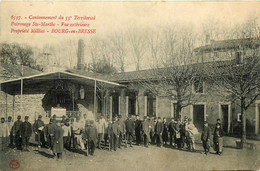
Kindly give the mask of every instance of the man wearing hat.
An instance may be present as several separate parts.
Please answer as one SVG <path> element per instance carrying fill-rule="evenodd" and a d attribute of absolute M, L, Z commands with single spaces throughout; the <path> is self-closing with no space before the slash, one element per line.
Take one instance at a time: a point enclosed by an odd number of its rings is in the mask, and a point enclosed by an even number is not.
<path fill-rule="evenodd" d="M 162 147 L 162 137 L 163 129 L 164 127 L 162 122 L 161 121 L 161 117 L 158 117 L 158 120 L 155 127 L 155 132 L 157 140 L 157 145 L 161 147 Z"/>
<path fill-rule="evenodd" d="M 115 152 L 117 149 L 118 143 L 117 145 L 119 136 L 118 124 L 116 118 L 113 118 L 113 122 L 111 126 L 110 137 L 111 137 L 110 146 L 110 147 L 114 149 Z"/>
<path fill-rule="evenodd" d="M 45 129 L 45 133 L 49 148 L 52 150 L 53 150 L 54 140 L 55 130 L 56 124 L 53 123 L 53 119 L 50 119 L 49 124 L 47 124 Z"/>
<path fill-rule="evenodd" d="M 132 146 L 132 142 L 134 134 L 134 127 L 135 129 L 134 121 L 132 120 L 133 119 L 128 117 L 126 121 L 125 120 L 126 133 L 126 137 L 128 138 L 126 138 L 130 145 L 131 148 Z"/>
<path fill-rule="evenodd" d="M 173 142 L 174 144 L 177 142 L 174 141 L 175 133 L 175 122 L 174 118 L 171 118 L 171 123 L 170 121 L 169 126 L 170 140 L 170 146 L 173 146 Z"/>
<path fill-rule="evenodd" d="M 119 115 L 118 124 L 119 135 L 118 142 L 118 148 L 121 148 L 122 141 L 125 133 L 125 125 L 121 115 Z"/>
<path fill-rule="evenodd" d="M 69 119 L 67 119 L 63 122 L 65 123 L 61 123 L 62 128 L 64 132 L 63 133 L 63 141 L 65 149 L 70 150 L 71 148 L 70 138 L 71 136 L 71 127 L 69 121 Z"/>
<path fill-rule="evenodd" d="M 154 117 L 152 116 L 150 116 L 148 122 L 151 128 L 150 129 L 150 134 L 149 132 L 150 140 L 151 144 L 154 144 L 154 132 L 155 126 Z"/>
<path fill-rule="evenodd" d="M 150 139 L 149 135 L 151 126 L 149 124 L 147 120 L 147 116 L 144 116 L 144 119 L 142 123 L 142 131 L 144 139 L 144 146 L 147 147 L 148 147 L 148 143 L 150 140 Z"/>
<path fill-rule="evenodd" d="M 136 145 L 140 145 L 141 141 L 141 127 L 142 123 L 139 116 L 136 116 L 135 127 L 136 142 Z"/>
<path fill-rule="evenodd" d="M 29 151 L 28 146 L 29 148 L 29 140 L 32 133 L 32 126 L 29 122 L 28 119 L 29 121 L 29 116 L 25 116 L 25 120 L 21 125 L 21 129 L 22 145 L 22 150 L 27 151 Z"/>
<path fill-rule="evenodd" d="M 38 142 L 38 147 L 40 148 L 43 143 L 42 143 L 44 139 L 43 136 L 44 136 L 43 134 L 44 122 L 42 121 L 42 117 L 40 114 L 38 117 L 38 120 L 36 120 L 33 126 L 33 128 L 35 135 L 35 141 Z"/>
<path fill-rule="evenodd" d="M 20 134 L 20 127 L 22 123 L 21 119 L 21 115 L 18 115 L 17 117 L 17 121 L 14 122 L 13 131 L 15 142 L 16 147 L 17 149 L 21 149 L 22 147 L 22 140 Z"/>
<path fill-rule="evenodd" d="M 209 153 L 210 149 L 210 137 L 211 133 L 210 132 L 210 128 L 208 126 L 208 122 L 206 121 L 205 120 L 203 129 L 202 131 L 201 138 L 204 150 L 206 155 Z"/>
<path fill-rule="evenodd" d="M 88 143 L 88 152 L 90 155 L 94 155 L 96 145 L 97 137 L 98 135 L 96 125 L 95 127 L 94 122 L 92 119 L 90 122 L 90 126 L 86 128 L 86 135 Z"/>
<path fill-rule="evenodd" d="M 5 118 L 3 117 L 1 118 L 0 129 L 0 150 L 2 150 L 2 151 L 6 149 L 7 147 L 8 140 L 9 134 L 9 128 L 6 122 L 5 123 Z"/>

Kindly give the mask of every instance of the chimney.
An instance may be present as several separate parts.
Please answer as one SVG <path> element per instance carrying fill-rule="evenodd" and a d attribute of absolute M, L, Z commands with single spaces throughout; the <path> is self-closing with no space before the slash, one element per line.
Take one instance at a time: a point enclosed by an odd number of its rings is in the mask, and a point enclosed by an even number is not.
<path fill-rule="evenodd" d="M 84 69 L 84 41 L 81 39 L 79 39 L 78 43 L 78 47 L 77 58 L 78 56 L 77 65 L 77 69 L 80 70 Z"/>
<path fill-rule="evenodd" d="M 205 42 L 206 45 L 210 44 L 210 36 L 211 35 L 207 34 L 206 33 Z"/>

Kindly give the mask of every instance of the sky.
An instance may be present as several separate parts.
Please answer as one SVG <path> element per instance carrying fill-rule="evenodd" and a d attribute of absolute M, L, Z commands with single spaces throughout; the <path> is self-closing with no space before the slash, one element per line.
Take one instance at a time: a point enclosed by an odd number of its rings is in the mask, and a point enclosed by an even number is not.
<path fill-rule="evenodd" d="M 200 30 L 201 23 L 205 22 L 218 21 L 225 25 L 230 25 L 243 22 L 247 17 L 253 14 L 260 17 L 260 2 L 167 2 L 163 1 L 155 2 L 57 2 L 53 1 L 41 2 L 10 2 L 6 1 L 0 3 L 1 7 L 0 14 L 1 33 L 0 40 L 2 42 L 9 42 L 25 43 L 29 45 L 41 47 L 49 43 L 54 44 L 69 40 L 75 40 L 82 39 L 86 41 L 95 36 L 105 36 L 112 32 L 123 30 L 130 28 L 138 29 L 149 28 L 155 28 L 162 27 L 166 25 L 173 27 L 179 24 L 189 25 L 190 24 Z M 81 16 L 95 16 L 95 21 L 87 21 L 90 29 L 96 29 L 96 34 L 85 34 L 43 33 L 29 33 L 17 34 L 10 31 L 13 28 L 17 29 L 18 27 L 11 26 L 11 22 L 32 22 L 35 20 L 25 20 L 24 17 L 29 17 L 30 15 L 35 16 L 72 16 L 76 15 Z M 23 20 L 19 21 L 15 21 L 11 19 L 11 16 L 22 16 Z M 60 20 L 54 20 L 55 24 L 60 23 Z M 69 23 L 81 22 L 79 21 L 70 21 Z M 50 30 L 52 28 L 46 27 Z M 60 26 L 55 28 L 61 28 Z"/>

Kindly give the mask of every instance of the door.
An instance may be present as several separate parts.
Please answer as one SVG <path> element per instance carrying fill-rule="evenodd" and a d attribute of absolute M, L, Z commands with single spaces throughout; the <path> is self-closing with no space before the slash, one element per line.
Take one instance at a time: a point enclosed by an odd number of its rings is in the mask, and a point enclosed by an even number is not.
<path fill-rule="evenodd" d="M 205 115 L 204 111 L 205 105 L 193 105 L 193 122 L 196 128 L 200 131 L 202 130 L 204 121 L 204 113 Z"/>
<path fill-rule="evenodd" d="M 222 120 L 223 130 L 225 133 L 228 133 L 228 105 L 221 105 Z"/>

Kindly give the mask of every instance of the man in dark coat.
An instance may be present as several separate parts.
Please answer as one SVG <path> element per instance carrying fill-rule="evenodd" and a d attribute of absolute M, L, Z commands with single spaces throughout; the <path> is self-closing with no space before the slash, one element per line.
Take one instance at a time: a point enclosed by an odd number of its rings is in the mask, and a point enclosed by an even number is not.
<path fill-rule="evenodd" d="M 57 155 L 57 160 L 60 159 L 62 159 L 63 147 L 64 146 L 63 143 L 63 130 L 61 126 L 61 123 L 57 122 L 56 121 L 56 125 L 54 129 L 54 135 L 55 133 L 54 137 L 53 152 L 53 153 Z"/>
<path fill-rule="evenodd" d="M 151 126 L 150 131 L 150 135 L 149 133 L 150 137 L 150 140 L 151 144 L 154 144 L 154 137 L 155 131 L 154 133 L 155 129 L 155 125 L 154 118 L 153 116 L 150 116 L 148 121 L 150 126 Z"/>
<path fill-rule="evenodd" d="M 174 118 L 171 118 L 171 123 L 170 121 L 169 126 L 170 140 L 170 146 L 173 146 L 173 142 L 174 144 L 177 142 L 174 141 L 175 133 L 176 132 L 175 129 L 175 123 Z"/>
<path fill-rule="evenodd" d="M 181 126 L 182 128 L 180 118 L 178 118 L 177 123 L 174 125 L 175 135 L 174 139 L 175 143 L 176 144 L 178 149 L 181 149 L 182 145 L 181 134 Z"/>
<path fill-rule="evenodd" d="M 216 153 L 217 154 L 221 155 L 223 151 L 223 140 L 224 132 L 221 127 L 221 124 L 218 122 L 217 121 L 213 136 L 213 140 Z"/>
<path fill-rule="evenodd" d="M 29 140 L 32 133 L 32 125 L 28 122 L 29 118 L 29 116 L 25 116 L 25 121 L 21 124 L 20 128 L 22 140 L 22 150 L 27 151 L 29 151 L 28 146 L 29 148 Z"/>
<path fill-rule="evenodd" d="M 88 144 L 88 152 L 90 155 L 94 155 L 95 147 L 96 147 L 96 143 L 98 135 L 97 133 L 97 129 L 94 125 L 94 121 L 92 121 L 94 120 L 90 121 L 90 126 L 88 127 L 87 128 L 86 132 Z"/>
<path fill-rule="evenodd" d="M 210 147 L 210 136 L 211 134 L 209 126 L 208 128 L 208 123 L 206 120 L 204 123 L 204 127 L 202 131 L 201 138 L 204 150 L 206 155 L 209 153 Z"/>
<path fill-rule="evenodd" d="M 39 142 L 38 143 L 38 147 L 40 148 L 43 143 L 42 143 L 44 139 L 43 137 L 44 135 L 43 136 L 43 131 L 42 131 L 44 126 L 44 122 L 42 121 L 42 117 L 40 114 L 38 117 L 38 120 L 36 120 L 33 126 L 33 128 L 35 135 L 35 141 Z"/>
<path fill-rule="evenodd" d="M 161 121 L 161 117 L 158 117 L 158 120 L 155 127 L 155 132 L 157 139 L 157 145 L 161 147 L 162 147 L 162 136 L 163 130 L 164 126 L 163 128 L 163 123 Z"/>
<path fill-rule="evenodd" d="M 115 152 L 117 150 L 118 142 L 119 135 L 118 124 L 115 117 L 114 119 L 113 117 L 113 122 L 111 126 L 110 136 L 111 142 L 110 140 L 110 145 L 111 149 L 113 148 Z"/>
<path fill-rule="evenodd" d="M 118 122 L 119 137 L 118 140 L 118 148 L 121 148 L 122 141 L 125 133 L 125 124 L 124 123 L 121 115 L 119 115 L 119 118 L 117 122 Z"/>
<path fill-rule="evenodd" d="M 147 116 L 144 116 L 144 121 L 142 123 L 142 132 L 144 139 L 144 146 L 147 147 L 148 147 L 148 143 L 150 140 L 150 139 L 149 135 L 151 126 L 150 126 L 148 121 L 147 120 Z"/>
<path fill-rule="evenodd" d="M 127 141 L 129 142 L 130 146 L 131 148 L 132 146 L 132 142 L 134 134 L 135 125 L 133 120 L 131 119 L 133 118 L 129 118 L 129 116 L 125 122 L 126 132 Z"/>
<path fill-rule="evenodd" d="M 50 119 L 50 120 L 49 124 L 47 124 L 45 129 L 45 133 L 49 147 L 52 151 L 53 150 L 54 140 L 55 136 L 54 138 L 55 132 L 56 124 L 53 123 L 53 119 Z"/>
<path fill-rule="evenodd" d="M 141 141 L 141 123 L 142 123 L 139 116 L 136 116 L 135 127 L 136 142 L 136 145 L 140 145 Z"/>
<path fill-rule="evenodd" d="M 13 131 L 15 141 L 15 145 L 17 149 L 21 149 L 22 147 L 22 141 L 20 133 L 20 127 L 22 123 L 21 119 L 21 115 L 18 115 L 17 117 L 17 121 L 14 122 Z"/>
<path fill-rule="evenodd" d="M 167 145 L 168 139 L 168 124 L 166 118 L 163 118 L 163 130 L 162 137 L 164 146 L 165 145 Z"/>
<path fill-rule="evenodd" d="M 13 131 L 13 127 L 14 123 L 11 116 L 8 116 L 7 124 L 9 128 L 9 135 L 10 133 L 9 138 L 9 147 L 13 148 L 14 146 L 14 142 Z"/>
<path fill-rule="evenodd" d="M 104 147 L 106 147 L 107 143 L 108 140 L 110 145 L 110 139 L 111 141 L 110 137 L 111 139 L 110 135 L 112 135 L 110 133 L 112 124 L 112 120 L 111 122 L 109 118 L 107 121 L 107 122 L 104 133 Z M 111 147 L 110 146 L 109 144 L 109 151 Z"/>

